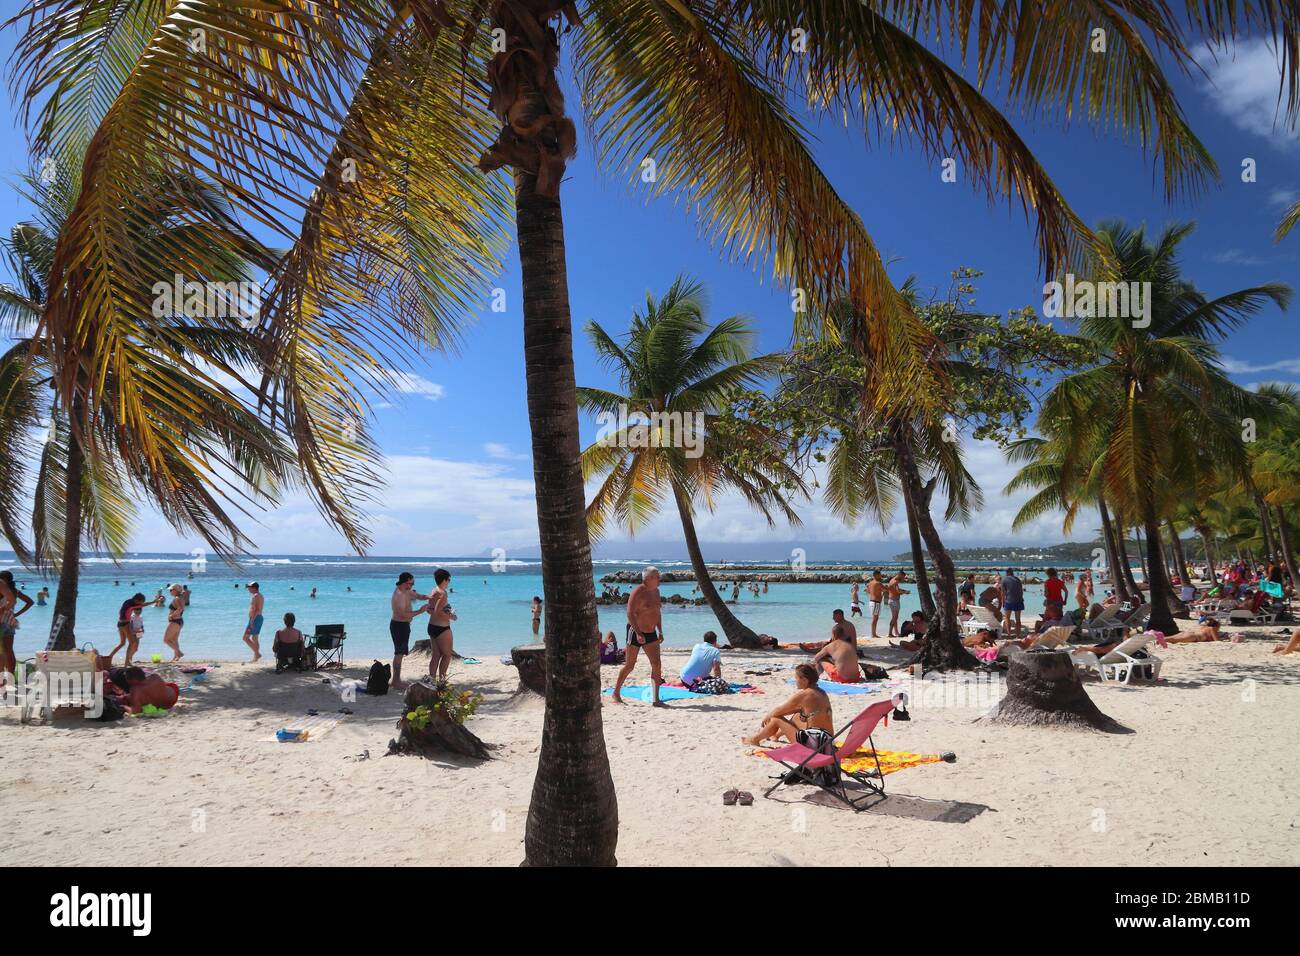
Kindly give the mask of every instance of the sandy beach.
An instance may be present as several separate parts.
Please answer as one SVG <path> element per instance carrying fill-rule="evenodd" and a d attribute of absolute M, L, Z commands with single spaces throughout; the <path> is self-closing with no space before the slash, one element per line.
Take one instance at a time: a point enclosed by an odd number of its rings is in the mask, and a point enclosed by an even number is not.
<path fill-rule="evenodd" d="M 875 738 L 880 749 L 957 753 L 957 762 L 920 766 L 887 776 L 888 800 L 861 815 L 821 803 L 806 786 L 762 798 L 774 765 L 738 742 L 789 691 L 787 670 L 760 677 L 740 673 L 755 664 L 794 664 L 805 656 L 791 652 L 724 654 L 724 675 L 756 685 L 763 693 L 677 701 L 660 711 L 636 701 L 605 707 L 605 736 L 620 804 L 620 864 L 801 865 L 1300 865 L 1300 814 L 1290 796 L 1300 749 L 1300 658 L 1271 654 L 1278 627 L 1248 631 L 1246 642 L 1171 646 L 1159 684 L 1124 687 L 1086 682 L 1099 708 L 1135 732 L 1129 735 L 1004 727 L 977 721 L 992 690 L 941 678 L 914 682 L 900 667 L 892 672 L 912 698 L 911 722 L 891 721 Z M 8 771 L 0 782 L 0 802 L 12 822 L 0 843 L 11 859 L 58 865 L 102 864 L 109 849 L 133 845 L 138 862 L 167 865 L 519 864 L 544 702 L 519 686 L 515 668 L 487 659 L 478 665 L 455 664 L 452 680 L 486 697 L 469 727 L 499 748 L 487 763 L 384 756 L 400 709 L 400 695 L 342 701 L 334 684 L 340 677 L 365 678 L 360 660 L 343 671 L 275 675 L 269 663 L 221 662 L 188 690 L 171 716 L 106 724 L 68 720 L 22 727 L 13 707 L 0 712 Z M 277 744 L 274 731 L 301 723 L 312 708 L 325 720 L 342 706 L 355 712 L 302 744 Z M 869 697 L 835 696 L 836 724 L 894 689 Z M 720 795 L 732 786 L 755 793 L 755 805 L 724 807 Z M 890 668 L 905 657 L 880 641 L 867 655 Z M 672 678 L 687 654 L 665 653 L 665 674 Z M 649 673 L 643 661 L 631 682 L 645 685 Z M 420 674 L 422 658 L 413 656 L 407 673 Z M 604 683 L 612 687 L 617 669 L 604 667 Z"/>

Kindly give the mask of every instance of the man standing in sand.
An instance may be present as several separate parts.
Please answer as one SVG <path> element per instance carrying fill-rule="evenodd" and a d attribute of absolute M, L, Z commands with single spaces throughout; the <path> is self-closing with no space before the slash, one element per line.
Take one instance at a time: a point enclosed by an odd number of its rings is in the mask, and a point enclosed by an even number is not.
<path fill-rule="evenodd" d="M 251 595 L 248 616 L 248 622 L 243 637 L 243 642 L 253 650 L 252 662 L 257 662 L 261 658 L 259 643 L 260 630 L 263 624 L 264 597 L 260 592 L 259 582 L 249 582 L 246 586 Z"/>
<path fill-rule="evenodd" d="M 403 659 L 409 652 L 411 623 L 415 616 L 424 612 L 425 608 L 413 610 L 411 606 L 414 600 L 428 600 L 428 596 L 414 592 L 414 575 L 409 572 L 402 572 L 397 580 L 395 589 L 390 600 L 391 609 L 390 634 L 394 649 L 394 654 L 390 687 L 394 690 L 403 690 L 407 686 L 401 679 L 401 671 Z"/>
<path fill-rule="evenodd" d="M 1021 629 L 1021 615 L 1025 607 L 1022 581 L 1014 573 L 1013 569 L 1007 568 L 1004 576 L 999 580 L 998 588 L 1004 626 L 1003 631 L 1004 636 L 1013 639 L 1019 638 Z"/>
<path fill-rule="evenodd" d="M 877 628 L 885 586 L 881 571 L 877 569 L 873 571 L 871 579 L 867 583 L 867 590 L 870 603 L 871 621 L 871 639 L 878 639 Z"/>
<path fill-rule="evenodd" d="M 643 571 L 643 581 L 632 590 L 627 605 L 626 658 L 616 680 L 612 700 L 622 705 L 621 690 L 625 681 L 634 668 L 639 650 L 643 648 L 650 662 L 653 707 L 665 706 L 658 696 L 661 679 L 660 644 L 663 640 L 662 615 L 662 602 L 659 590 L 661 575 L 657 568 L 650 566 Z"/>

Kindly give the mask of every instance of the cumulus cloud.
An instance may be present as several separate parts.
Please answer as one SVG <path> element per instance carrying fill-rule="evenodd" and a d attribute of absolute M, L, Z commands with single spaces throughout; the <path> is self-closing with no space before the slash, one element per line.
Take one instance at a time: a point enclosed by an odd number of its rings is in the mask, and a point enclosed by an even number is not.
<path fill-rule="evenodd" d="M 527 454 L 513 452 L 509 446 L 503 443 L 491 442 L 483 444 L 483 450 L 490 458 L 502 460 L 527 460 L 530 456 Z"/>
<path fill-rule="evenodd" d="M 1203 47 L 1197 58 L 1208 74 L 1204 90 L 1214 107 L 1241 130 L 1263 137 L 1287 148 L 1300 138 L 1300 129 L 1285 123 L 1284 105 L 1279 99 L 1279 86 L 1282 76 L 1282 67 L 1274 49 L 1265 39 L 1246 39 L 1225 50 Z"/>

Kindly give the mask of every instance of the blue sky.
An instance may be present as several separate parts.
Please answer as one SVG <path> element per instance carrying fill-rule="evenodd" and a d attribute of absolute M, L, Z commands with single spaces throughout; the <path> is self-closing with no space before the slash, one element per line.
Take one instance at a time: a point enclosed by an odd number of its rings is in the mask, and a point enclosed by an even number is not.
<path fill-rule="evenodd" d="M 1247 41 L 1216 62 L 1203 56 L 1211 79 L 1172 77 L 1192 127 L 1215 157 L 1224 179 L 1202 195 L 1167 206 L 1151 161 L 1137 146 L 1076 124 L 1075 128 L 1011 119 L 1085 222 L 1117 217 L 1156 228 L 1173 219 L 1194 219 L 1199 227 L 1184 245 L 1184 269 L 1208 295 L 1272 280 L 1300 286 L 1300 234 L 1276 246 L 1270 237 L 1283 208 L 1300 196 L 1300 137 L 1273 124 L 1278 76 L 1276 60 L 1263 43 Z M 377 413 L 378 438 L 388 457 L 392 484 L 371 525 L 377 554 L 481 554 L 499 546 L 522 556 L 536 551 L 536 534 L 524 384 L 518 265 L 512 251 L 499 284 L 507 293 L 506 313 L 485 312 L 468 325 L 460 354 L 433 356 L 409 378 L 405 391 Z M 792 332 L 788 293 L 775 289 L 764 270 L 727 262 L 698 237 L 694 221 L 669 199 L 646 203 L 596 169 L 581 137 L 563 189 L 578 383 L 611 386 L 580 330 L 590 318 L 621 331 L 647 291 L 661 292 L 682 271 L 707 283 L 714 320 L 736 313 L 749 315 L 763 351 L 785 348 Z M 939 168 L 907 145 L 867 145 L 858 133 L 822 127 L 814 150 L 833 183 L 860 214 L 898 279 L 915 272 L 925 289 L 946 290 L 951 269 L 964 265 L 981 269 L 979 308 L 997 312 L 1042 302 L 1042 283 L 1032 225 L 1007 204 L 993 204 L 962 182 L 943 183 Z M 707 552 L 718 556 L 719 542 L 770 544 L 775 558 L 791 546 L 804 546 L 813 558 L 830 543 L 860 542 L 863 557 L 893 554 L 905 536 L 905 526 L 847 528 L 815 501 L 802 508 L 804 528 L 768 527 L 737 501 L 725 500 L 698 521 Z M 1226 367 L 1242 385 L 1271 380 L 1300 383 L 1300 339 L 1295 306 L 1289 315 L 1271 309 L 1223 346 Z M 999 493 L 1011 472 L 994 446 L 966 444 L 970 467 L 986 492 L 987 508 L 969 526 L 946 529 L 953 544 L 1008 541 L 1017 501 Z M 290 500 L 251 530 L 261 551 L 341 553 L 347 549 L 304 498 Z M 674 515 L 667 514 L 632 543 L 612 533 L 602 549 L 606 554 L 676 553 L 680 536 Z M 4 100 L 0 142 L 10 176 L 25 167 L 26 142 L 12 104 Z M 194 545 L 152 518 L 142 523 L 134 543 L 138 550 L 187 550 Z M 1017 539 L 1047 543 L 1063 540 L 1058 519 L 1045 519 Z M 0 220 L 10 224 L 27 212 L 11 188 L 0 189 Z M 1257 182 L 1242 183 L 1239 171 L 1244 158 L 1256 160 Z M 1082 540 L 1095 525 L 1086 517 L 1070 537 Z M 7 58 L 14 36 L 6 33 L 0 50 Z M 595 436 L 594 422 L 583 422 L 585 440 Z"/>

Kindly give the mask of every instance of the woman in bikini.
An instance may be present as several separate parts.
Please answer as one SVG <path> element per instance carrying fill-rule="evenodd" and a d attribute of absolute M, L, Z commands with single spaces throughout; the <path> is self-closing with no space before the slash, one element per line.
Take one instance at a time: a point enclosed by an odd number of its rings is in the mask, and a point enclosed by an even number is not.
<path fill-rule="evenodd" d="M 800 742 L 817 750 L 824 741 L 833 738 L 834 730 L 830 698 L 818 685 L 819 676 L 816 668 L 808 664 L 800 664 L 795 669 L 796 692 L 790 698 L 767 715 L 759 732 L 751 737 L 742 737 L 742 743 L 757 747 L 765 738 L 784 737 L 791 742 Z"/>
<path fill-rule="evenodd" d="M 168 622 L 163 638 L 164 644 L 172 650 L 173 654 L 171 661 L 175 662 L 184 656 L 179 646 L 179 635 L 184 623 L 183 616 L 186 604 L 183 590 L 180 585 L 174 584 L 169 589 L 173 599 L 169 605 Z"/>
<path fill-rule="evenodd" d="M 429 677 L 437 682 L 445 681 L 453 651 L 453 637 L 451 629 L 451 622 L 457 619 L 448 600 L 448 586 L 451 576 L 449 572 L 440 568 L 435 571 L 434 578 L 436 586 L 431 593 L 428 602 L 423 610 L 427 610 L 430 616 L 427 632 L 430 640 L 431 659 L 429 666 Z"/>

